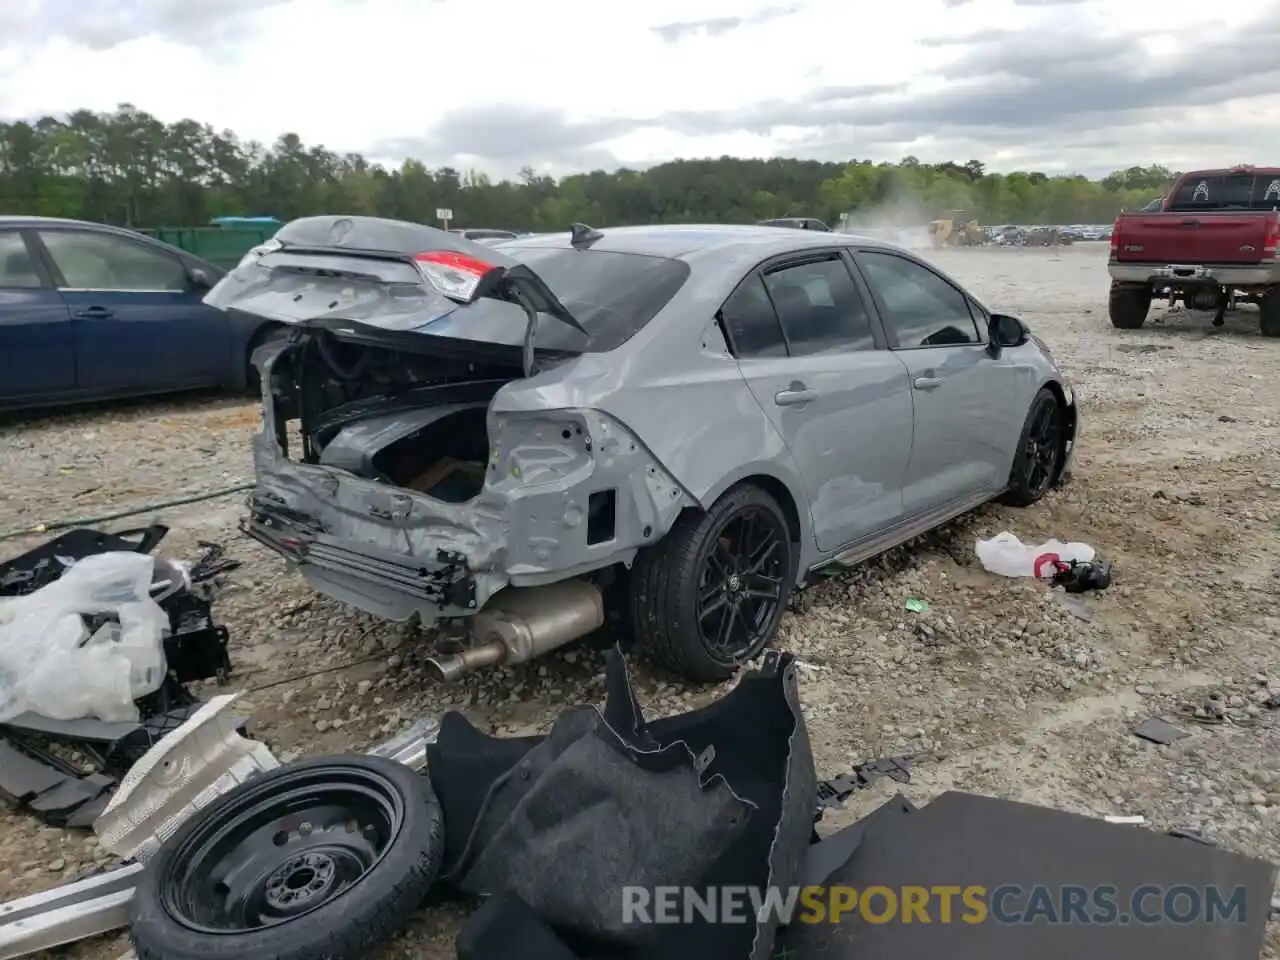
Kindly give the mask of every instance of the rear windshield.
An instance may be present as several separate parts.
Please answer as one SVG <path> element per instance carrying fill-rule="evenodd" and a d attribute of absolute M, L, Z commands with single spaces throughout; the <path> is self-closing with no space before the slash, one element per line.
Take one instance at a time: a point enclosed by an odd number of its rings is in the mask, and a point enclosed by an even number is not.
<path fill-rule="evenodd" d="M 1172 211 L 1231 209 L 1266 211 L 1280 208 L 1280 175 L 1231 174 L 1199 176 L 1192 174 L 1181 181 L 1172 195 L 1168 209 Z"/>
<path fill-rule="evenodd" d="M 532 246 L 515 246 L 508 244 L 503 249 L 506 254 L 526 264 L 537 273 L 588 332 L 589 341 L 584 347 L 582 335 L 559 321 L 539 324 L 537 338 L 539 349 L 605 352 L 613 349 L 630 339 L 662 310 L 688 279 L 690 269 L 684 261 L 638 254 Z"/>

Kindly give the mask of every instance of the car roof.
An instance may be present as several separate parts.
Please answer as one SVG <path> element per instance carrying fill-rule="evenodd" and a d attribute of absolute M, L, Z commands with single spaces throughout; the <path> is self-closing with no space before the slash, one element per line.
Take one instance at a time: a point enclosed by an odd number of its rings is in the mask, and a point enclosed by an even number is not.
<path fill-rule="evenodd" d="M 126 236 L 133 238 L 141 237 L 153 243 L 161 243 L 165 246 L 170 246 L 129 228 L 95 222 L 64 218 L 37 216 L 9 215 L 0 215 L 0 226 L 15 229 L 25 227 L 69 227 Z"/>
<path fill-rule="evenodd" d="M 638 254 L 688 260 L 728 247 L 749 246 L 765 257 L 803 249 L 855 244 L 893 249 L 893 245 L 870 237 L 817 231 L 785 230 L 762 225 L 668 224 L 604 228 L 599 228 L 601 238 L 592 243 L 590 250 Z M 504 244 L 503 249 L 508 250 L 530 247 L 570 247 L 571 233 L 560 233 L 526 237 Z"/>
<path fill-rule="evenodd" d="M 18 215 L 0 215 L 0 228 L 16 229 L 46 227 L 67 227 L 123 237 L 178 254 L 187 260 L 204 267 L 223 273 L 224 269 L 199 256 L 153 237 L 128 228 L 76 219 Z"/>
<path fill-rule="evenodd" d="M 1245 165 L 1229 168 L 1221 168 L 1190 171 L 1181 175 L 1178 180 L 1191 180 L 1208 177 L 1235 176 L 1250 176 L 1273 177 L 1280 176 L 1280 168 L 1274 167 L 1256 167 Z"/>
<path fill-rule="evenodd" d="M 121 229 L 98 223 L 66 218 L 62 218 L 28 215 L 0 215 L 0 224 L 8 226 L 18 226 L 22 224 L 41 225 L 53 225 L 62 224 L 110 230 Z"/>

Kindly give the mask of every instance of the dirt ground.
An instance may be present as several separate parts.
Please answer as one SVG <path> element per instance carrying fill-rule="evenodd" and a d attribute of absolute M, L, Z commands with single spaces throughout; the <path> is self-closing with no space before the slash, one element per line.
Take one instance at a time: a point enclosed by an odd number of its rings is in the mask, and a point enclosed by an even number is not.
<path fill-rule="evenodd" d="M 1215 331 L 1208 315 L 1161 309 L 1140 332 L 1115 332 L 1106 321 L 1105 247 L 1080 245 L 1056 250 L 956 250 L 935 258 L 993 308 L 1023 317 L 1051 347 L 1076 387 L 1084 417 L 1075 482 L 1028 511 L 990 506 L 915 545 L 822 584 L 807 612 L 788 614 L 779 643 L 802 659 L 802 701 L 822 777 L 875 755 L 933 751 L 946 758 L 919 766 L 905 793 L 918 804 L 951 787 L 1095 814 L 1142 814 L 1157 829 L 1192 828 L 1235 850 L 1280 862 L 1280 712 L 1262 705 L 1280 686 L 1280 343 L 1258 338 L 1256 311 L 1246 308 Z M 423 644 L 399 627 L 374 622 L 312 593 L 263 550 L 236 534 L 241 501 L 231 498 L 163 512 L 172 532 L 163 549 L 194 560 L 197 540 L 220 540 L 245 565 L 233 574 L 216 610 L 233 632 L 236 678 L 256 712 L 258 734 L 282 757 L 367 748 L 423 713 L 457 709 L 501 735 L 542 730 L 564 705 L 601 699 L 603 660 L 596 649 L 572 648 L 542 661 L 440 687 L 422 666 Z M 256 427 L 257 409 L 247 402 L 201 398 L 114 406 L 90 413 L 58 414 L 0 426 L 0 532 L 223 487 L 250 477 L 249 435 Z M 1052 537 L 1089 542 L 1115 563 L 1115 586 L 1071 610 L 1042 585 L 988 576 L 974 558 L 974 541 L 1008 529 L 1029 543 Z M 90 837 L 42 827 L 23 815 L 5 812 L 0 820 L 0 900 L 47 888 L 106 858 Z M 377 957 L 449 958 L 460 912 L 433 908 Z M 640 700 L 655 715 L 706 703 L 722 690 L 691 688 L 639 665 Z M 1192 735 L 1172 746 L 1155 746 L 1130 734 L 1135 721 L 1158 714 L 1175 719 Z M 128 945 L 121 936 L 82 944 L 60 955 L 111 960 Z M 887 784 L 855 797 L 833 826 L 863 814 L 891 793 Z M 0 543 L 0 556 L 11 556 L 40 541 L 35 537 Z M 1265 958 L 1280 958 L 1280 923 L 1272 921 Z M 925 600 L 927 612 L 908 611 L 907 599 Z"/>

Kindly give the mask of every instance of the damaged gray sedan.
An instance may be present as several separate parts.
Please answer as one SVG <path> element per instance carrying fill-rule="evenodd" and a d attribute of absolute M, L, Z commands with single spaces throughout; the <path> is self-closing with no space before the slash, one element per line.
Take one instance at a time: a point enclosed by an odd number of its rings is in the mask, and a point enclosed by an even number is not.
<path fill-rule="evenodd" d="M 291 222 L 209 293 L 207 303 L 277 322 L 281 334 L 255 355 L 264 393 L 263 425 L 254 447 L 256 479 L 246 530 L 296 566 L 316 590 L 385 619 L 470 618 L 470 641 L 433 661 L 443 677 L 535 657 L 615 621 L 656 659 L 693 680 L 721 679 L 770 643 L 790 594 L 822 566 L 872 557 L 993 498 L 1031 505 L 1069 474 L 1078 421 L 1073 391 L 1044 346 L 1014 317 L 992 313 L 943 273 L 901 249 L 867 238 L 753 226 L 588 227 L 485 246 L 427 226 L 369 218 L 317 217 Z"/>

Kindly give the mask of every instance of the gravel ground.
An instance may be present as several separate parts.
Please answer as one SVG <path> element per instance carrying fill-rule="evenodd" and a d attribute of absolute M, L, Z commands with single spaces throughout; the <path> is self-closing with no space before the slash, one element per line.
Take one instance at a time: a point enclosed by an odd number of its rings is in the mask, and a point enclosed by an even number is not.
<path fill-rule="evenodd" d="M 1095 814 L 1142 814 L 1155 828 L 1194 828 L 1232 849 L 1280 862 L 1280 712 L 1261 705 L 1280 690 L 1280 538 L 1280 344 L 1258 338 L 1256 311 L 1245 309 L 1214 331 L 1208 315 L 1170 309 L 1136 332 L 1114 332 L 1106 320 L 1104 247 L 1084 245 L 1056 250 L 948 251 L 936 258 L 994 308 L 1021 316 L 1048 342 L 1075 385 L 1085 416 L 1075 482 L 1027 511 L 990 506 L 911 546 L 823 583 L 802 612 L 788 613 L 779 642 L 803 660 L 802 699 L 822 776 L 874 755 L 930 750 L 946 758 L 920 767 L 905 793 L 918 804 L 951 787 Z M 222 540 L 245 565 L 232 575 L 217 611 L 233 632 L 237 678 L 257 712 L 257 733 L 282 757 L 366 748 L 424 712 L 456 708 L 501 735 L 543 730 L 564 705 L 601 699 L 602 655 L 583 647 L 443 688 L 428 678 L 415 637 L 315 596 L 261 548 L 237 536 L 238 497 L 164 511 L 170 553 L 194 559 L 197 540 Z M 48 416 L 0 426 L 0 531 L 66 517 L 91 515 L 236 483 L 250 476 L 249 443 L 258 415 L 251 403 L 197 397 Z M 1115 563 L 1115 586 L 1072 610 L 1040 585 L 991 577 L 973 559 L 974 540 L 1008 529 L 1030 543 L 1051 537 L 1089 542 Z M 0 899 L 46 889 L 104 858 L 93 840 L 0 813 Z M 460 912 L 434 908 L 377 957 L 449 958 Z M 636 672 L 641 700 L 656 715 L 708 703 L 723 691 L 675 683 L 641 665 Z M 1172 746 L 1153 746 L 1130 735 L 1135 720 L 1158 714 L 1176 718 L 1192 735 Z M 125 948 L 122 937 L 80 944 L 62 956 L 111 960 Z M 884 785 L 856 797 L 834 826 L 867 812 L 890 792 Z M 1280 923 L 1271 923 L 1265 958 L 1280 958 Z M 0 545 L 6 557 L 39 542 L 34 536 Z M 927 602 L 924 614 L 905 609 L 908 598 Z"/>

